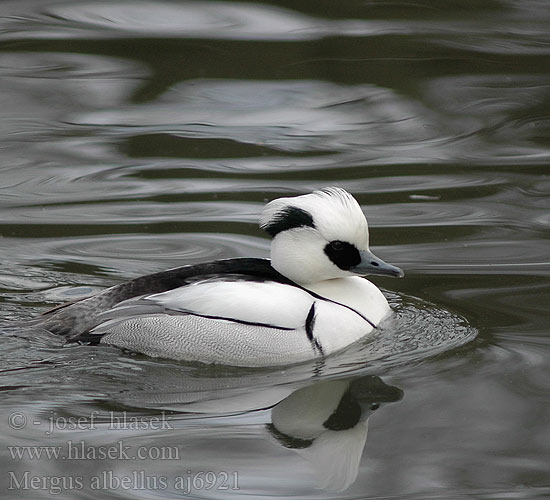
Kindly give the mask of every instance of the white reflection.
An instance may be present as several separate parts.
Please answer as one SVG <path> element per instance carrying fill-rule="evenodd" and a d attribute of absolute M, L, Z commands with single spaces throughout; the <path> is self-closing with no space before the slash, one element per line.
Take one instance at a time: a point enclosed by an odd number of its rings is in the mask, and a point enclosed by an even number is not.
<path fill-rule="evenodd" d="M 340 491 L 347 489 L 355 480 L 367 438 L 368 420 L 371 414 L 384 402 L 392 402 L 400 400 L 403 394 L 400 389 L 387 385 L 379 378 L 374 376 L 325 381 L 296 391 L 275 406 L 272 411 L 272 424 L 267 427 L 280 444 L 295 451 L 309 463 L 317 479 L 318 488 Z"/>
<path fill-rule="evenodd" d="M 219 461 L 220 455 L 210 456 L 208 449 L 217 449 L 217 443 L 227 439 L 242 439 L 240 432 L 230 427 L 204 428 L 204 439 L 195 437 L 191 421 L 206 422 L 205 418 L 223 418 L 226 427 L 231 422 L 250 425 L 247 438 L 241 444 L 243 448 L 230 450 L 222 457 L 225 467 L 229 462 L 238 470 L 255 470 L 261 480 L 275 481 L 286 475 L 291 483 L 298 480 L 310 485 L 312 480 L 317 488 L 333 491 L 343 491 L 353 484 L 357 477 L 367 438 L 368 418 L 385 403 L 396 402 L 402 399 L 403 391 L 384 382 L 381 378 L 372 375 L 348 377 L 315 382 L 311 380 L 288 384 L 273 384 L 274 373 L 249 371 L 242 375 L 218 372 L 213 369 L 210 376 L 174 376 L 174 371 L 170 371 L 170 377 L 163 376 L 162 390 L 126 390 L 110 395 L 124 405 L 179 411 L 193 420 L 171 420 L 180 440 L 196 439 L 192 453 L 206 460 Z M 292 378 L 313 366 L 290 367 L 287 374 L 278 373 L 277 377 L 288 375 Z M 288 450 L 286 454 L 274 453 L 265 437 L 276 446 Z M 297 464 L 306 465 L 306 470 L 299 466 L 299 479 L 293 475 Z M 263 433 L 255 424 L 267 418 Z M 281 460 L 274 460 L 272 456 L 281 456 Z M 146 379 L 151 382 L 151 371 Z M 296 455 L 296 461 L 287 454 Z M 204 448 L 206 441 L 211 445 Z M 251 478 L 246 476 L 248 485 Z"/>

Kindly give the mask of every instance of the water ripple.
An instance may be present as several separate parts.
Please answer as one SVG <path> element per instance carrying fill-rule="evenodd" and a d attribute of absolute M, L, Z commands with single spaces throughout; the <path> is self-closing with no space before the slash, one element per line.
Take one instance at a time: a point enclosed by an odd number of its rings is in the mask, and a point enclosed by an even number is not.
<path fill-rule="evenodd" d="M 173 145 L 182 157 L 187 146 L 183 139 L 195 141 L 197 147 L 200 140 L 219 139 L 259 145 L 276 151 L 295 152 L 320 152 L 331 153 L 335 151 L 360 152 L 362 161 L 379 163 L 389 156 L 395 161 L 408 163 L 425 159 L 438 162 L 472 158 L 489 160 L 488 151 L 493 140 L 500 138 L 502 145 L 498 160 L 505 161 L 520 154 L 540 158 L 548 156 L 548 151 L 533 141 L 522 141 L 506 133 L 514 107 L 498 105 L 507 101 L 507 95 L 529 85 L 529 81 L 513 80 L 505 86 L 497 86 L 498 79 L 479 80 L 480 95 L 465 99 L 460 92 L 471 92 L 472 81 L 466 77 L 430 80 L 425 84 L 425 103 L 373 85 L 340 85 L 317 81 L 280 81 L 274 82 L 219 80 L 195 80 L 176 85 L 153 102 L 82 114 L 74 117 L 74 125 L 101 127 L 101 133 L 122 140 L 134 140 L 141 144 L 152 134 L 173 137 Z M 484 111 L 485 94 L 492 94 L 495 103 L 485 105 L 498 108 L 498 113 Z M 160 149 L 147 151 L 141 147 L 138 156 L 160 157 L 165 153 Z M 532 127 L 529 120 L 520 126 L 532 136 Z M 539 82 L 538 100 L 546 96 Z M 444 113 L 433 112 L 435 102 Z M 477 110 L 471 114 L 469 106 Z M 530 88 L 530 92 L 536 93 L 537 89 Z"/>
<path fill-rule="evenodd" d="M 97 38 L 115 38 L 124 35 L 134 37 L 162 37 L 284 41 L 314 40 L 333 36 L 358 37 L 385 35 L 439 35 L 439 42 L 449 47 L 495 53 L 518 54 L 548 54 L 547 32 L 543 28 L 544 21 L 548 19 L 547 9 L 536 9 L 536 2 L 528 2 L 529 7 L 521 11 L 520 5 L 515 5 L 512 16 L 503 9 L 489 9 L 486 14 L 478 14 L 476 21 L 466 22 L 452 18 L 446 19 L 442 16 L 435 21 L 425 20 L 426 16 L 417 16 L 426 9 L 415 9 L 413 16 L 408 16 L 406 22 L 396 19 L 379 19 L 365 20 L 370 17 L 367 9 L 364 19 L 331 19 L 309 15 L 293 10 L 254 3 L 205 2 L 190 1 L 178 4 L 161 1 L 134 1 L 130 3 L 118 1 L 108 2 L 64 2 L 46 8 L 41 15 L 30 16 L 12 8 L 2 31 L 2 38 L 83 38 L 92 35 Z M 495 34 L 492 27 L 496 22 L 503 28 Z M 493 31 L 489 37 L 487 31 Z"/>
<path fill-rule="evenodd" d="M 269 250 L 269 243 L 267 239 L 233 234 L 195 233 L 157 234 L 153 239 L 151 235 L 129 234 L 104 235 L 92 237 L 37 239 L 30 240 L 10 238 L 9 246 L 17 253 L 19 259 L 42 266 L 48 266 L 54 263 L 81 263 L 104 270 L 109 274 L 129 278 L 173 267 L 216 259 L 242 256 L 267 257 Z M 46 286 L 36 282 L 35 289 Z M 62 281 L 66 282 L 67 277 L 63 276 Z M 24 273 L 32 273 L 32 268 Z M 54 283 L 61 279 L 58 275 Z"/>
<path fill-rule="evenodd" d="M 180 404 L 209 414 L 183 413 L 174 418 L 175 430 L 161 436 L 148 430 L 130 436 L 124 431 L 64 432 L 46 439 L 43 427 L 20 433 L 0 419 L 1 444 L 58 444 L 84 439 L 95 447 L 124 438 L 141 445 L 181 444 L 189 471 L 237 463 L 245 479 L 240 494 L 325 498 L 329 494 L 311 491 L 297 454 L 274 443 L 264 430 L 269 416 L 265 400 L 315 380 L 334 379 L 344 375 L 383 375 L 405 392 L 405 399 L 373 424 L 356 485 L 342 496 L 407 498 L 544 495 L 548 472 L 548 279 L 550 80 L 548 60 L 550 13 L 547 0 L 501 0 L 386 2 L 264 2 L 141 0 L 7 0 L 0 3 L 0 214 L 0 296 L 2 408 L 28 411 L 28 416 L 44 423 L 51 413 L 82 416 L 134 406 L 134 415 L 154 415 L 156 405 Z M 372 336 L 319 363 L 244 371 L 149 358 L 102 346 L 62 346 L 62 338 L 7 327 L 59 303 L 81 298 L 127 279 L 173 267 L 227 257 L 269 255 L 269 241 L 256 224 L 265 201 L 330 185 L 341 185 L 355 194 L 369 218 L 374 253 L 406 269 L 403 281 L 372 277 L 387 293 L 397 314 Z M 3 461 L 3 468 L 55 478 L 103 469 L 106 462 Z M 150 475 L 181 473 L 182 463 L 146 462 L 139 466 Z M 112 494 L 148 497 L 180 492 L 118 491 Z M 126 476 L 133 464 L 117 461 L 115 471 Z M 47 498 L 51 492 L 32 490 L 32 498 Z"/>

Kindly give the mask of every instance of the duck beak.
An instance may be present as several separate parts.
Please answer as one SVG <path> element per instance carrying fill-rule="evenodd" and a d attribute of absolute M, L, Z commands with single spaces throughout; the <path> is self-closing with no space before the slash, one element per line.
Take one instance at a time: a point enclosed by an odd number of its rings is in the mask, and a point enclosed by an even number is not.
<path fill-rule="evenodd" d="M 378 275 L 400 277 L 404 276 L 403 270 L 385 262 L 381 259 L 377 257 L 371 252 L 368 250 L 366 251 L 360 251 L 361 261 L 358 265 L 351 268 L 350 271 L 360 275 Z"/>

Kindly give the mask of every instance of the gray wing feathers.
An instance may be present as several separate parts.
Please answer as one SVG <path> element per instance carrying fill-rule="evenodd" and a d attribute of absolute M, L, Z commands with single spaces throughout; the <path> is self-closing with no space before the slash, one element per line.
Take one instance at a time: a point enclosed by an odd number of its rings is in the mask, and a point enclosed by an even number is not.
<path fill-rule="evenodd" d="M 285 364 L 311 359 L 312 355 L 312 346 L 307 338 L 305 327 L 301 331 L 258 325 L 235 323 L 228 320 L 209 318 L 190 314 L 181 315 L 152 314 L 124 320 L 111 320 L 99 327 L 106 332 L 101 339 L 101 343 L 129 349 L 153 356 L 190 361 L 196 361 L 244 366 L 259 366 Z"/>
<path fill-rule="evenodd" d="M 31 322 L 53 333 L 65 336 L 68 341 L 79 341 L 81 336 L 99 324 L 98 315 L 112 308 L 120 302 L 143 295 L 159 293 L 187 285 L 198 277 L 224 275 L 230 273 L 246 275 L 251 279 L 266 280 L 272 280 L 277 282 L 292 283 L 272 268 L 268 259 L 245 258 L 235 258 L 182 267 L 145 276 L 114 286 L 93 296 L 74 303 L 65 304 L 46 312 L 43 316 Z"/>

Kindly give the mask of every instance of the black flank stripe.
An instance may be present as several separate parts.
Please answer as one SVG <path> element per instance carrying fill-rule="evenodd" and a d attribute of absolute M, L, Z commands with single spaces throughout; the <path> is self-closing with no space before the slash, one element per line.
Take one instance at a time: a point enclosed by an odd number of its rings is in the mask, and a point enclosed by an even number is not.
<path fill-rule="evenodd" d="M 312 291 L 307 289 L 300 285 L 294 283 L 293 286 L 294 286 L 303 290 L 309 294 L 313 297 L 324 301 L 333 303 L 341 306 L 355 313 L 365 320 L 370 325 L 374 328 L 378 328 L 377 325 L 370 320 L 365 316 L 351 307 L 331 299 L 322 296 Z"/>
<path fill-rule="evenodd" d="M 269 328 L 290 331 L 295 329 L 293 328 L 285 327 L 263 323 L 250 321 L 240 320 L 233 318 L 218 316 L 199 314 L 195 312 L 189 311 L 184 311 L 183 314 L 186 314 L 199 317 L 216 320 L 223 320 L 246 325 L 257 326 Z M 175 312 L 181 314 L 183 311 L 177 311 Z"/>
<path fill-rule="evenodd" d="M 311 343 L 314 351 L 318 351 L 320 355 L 324 355 L 323 348 L 319 342 L 314 336 L 313 330 L 315 322 L 315 303 L 314 301 L 311 307 L 306 318 L 305 326 L 306 332 L 307 337 Z"/>
<path fill-rule="evenodd" d="M 311 307 L 306 318 L 305 326 L 308 339 L 312 342 L 313 342 L 314 338 L 313 333 L 313 329 L 315 321 L 315 302 L 313 302 Z"/>

